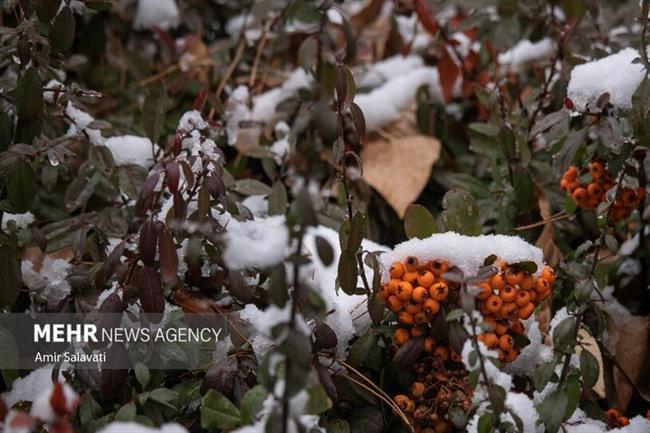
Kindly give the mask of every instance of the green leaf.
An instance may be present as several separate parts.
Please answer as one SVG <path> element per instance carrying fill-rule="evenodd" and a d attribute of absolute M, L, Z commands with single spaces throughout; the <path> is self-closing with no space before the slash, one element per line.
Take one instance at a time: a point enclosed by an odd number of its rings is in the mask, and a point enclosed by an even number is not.
<path fill-rule="evenodd" d="M 285 215 L 287 208 L 287 201 L 288 203 L 287 193 L 286 189 L 284 185 L 281 181 L 276 181 L 271 188 L 271 192 L 268 198 L 268 211 L 269 215 Z"/>
<path fill-rule="evenodd" d="M 329 267 L 333 263 L 334 259 L 334 253 L 333 249 L 328 240 L 318 234 L 315 238 L 315 242 L 318 255 L 321 261 L 325 267 Z"/>
<path fill-rule="evenodd" d="M 20 263 L 17 252 L 8 246 L 4 245 L 0 247 L 0 273 L 2 276 L 2 290 L 0 290 L 0 307 L 8 308 L 13 306 L 17 299 L 22 285 L 21 280 L 21 270 Z"/>
<path fill-rule="evenodd" d="M 353 343 L 349 351 L 348 362 L 353 366 L 357 367 L 361 365 L 366 358 L 370 352 L 372 348 L 376 343 L 377 336 L 374 332 L 370 331 L 362 336 Z"/>
<path fill-rule="evenodd" d="M 308 400 L 305 413 L 307 414 L 318 415 L 330 409 L 333 405 L 331 400 L 328 396 L 323 386 L 319 384 L 309 388 L 307 391 L 308 395 Z"/>
<path fill-rule="evenodd" d="M 347 250 L 343 250 L 339 258 L 338 269 L 338 282 L 344 293 L 351 295 L 357 293 L 358 271 L 358 264 L 356 258 L 355 252 L 345 249 Z"/>
<path fill-rule="evenodd" d="M 591 389 L 596 383 L 598 379 L 599 375 L 599 367 L 598 362 L 596 358 L 589 350 L 583 349 L 580 354 L 580 368 L 583 382 L 586 388 Z"/>
<path fill-rule="evenodd" d="M 541 404 L 539 412 L 548 433 L 556 433 L 558 430 L 564 418 L 568 404 L 568 398 L 565 389 L 557 389 L 548 395 Z"/>
<path fill-rule="evenodd" d="M 202 428 L 207 429 L 215 428 L 222 429 L 232 429 L 240 425 L 242 420 L 240 412 L 233 403 L 220 393 L 210 388 L 204 396 L 202 400 L 200 420 Z"/>
<path fill-rule="evenodd" d="M 84 2 L 85 6 L 89 8 L 98 12 L 106 11 L 111 9 L 113 5 L 113 0 L 88 0 Z"/>
<path fill-rule="evenodd" d="M 0 152 L 7 150 L 12 143 L 13 140 L 14 130 L 13 120 L 11 116 L 4 112 L 0 112 Z"/>
<path fill-rule="evenodd" d="M 25 72 L 18 82 L 14 95 L 17 112 L 19 118 L 27 120 L 33 120 L 37 119 L 42 115 L 43 109 L 42 80 L 36 69 L 32 67 Z"/>
<path fill-rule="evenodd" d="M 32 168 L 31 164 L 26 161 L 22 160 L 10 166 L 6 169 L 5 173 L 7 180 L 7 198 L 13 209 L 17 213 L 23 213 L 30 210 L 36 193 L 36 176 Z"/>
<path fill-rule="evenodd" d="M 350 426 L 348 422 L 344 420 L 340 419 L 336 419 L 327 423 L 326 428 L 327 433 L 350 433 Z"/>
<path fill-rule="evenodd" d="M 135 402 L 129 402 L 120 408 L 117 412 L 115 416 L 115 421 L 120 421 L 125 422 L 132 421 L 135 417 L 137 413 L 137 408 Z"/>
<path fill-rule="evenodd" d="M 554 328 L 553 333 L 553 337 L 554 347 L 560 350 L 566 346 L 571 344 L 572 345 L 574 341 L 575 335 L 576 320 L 575 317 L 568 317 L 563 320 Z"/>
<path fill-rule="evenodd" d="M 486 412 L 479 418 L 477 431 L 480 433 L 491 433 L 496 420 L 495 415 L 491 412 Z"/>
<path fill-rule="evenodd" d="M 466 425 L 468 420 L 467 419 L 467 414 L 461 408 L 456 406 L 452 406 L 448 412 L 448 415 L 454 426 L 459 429 L 463 429 Z"/>
<path fill-rule="evenodd" d="M 148 138 L 154 143 L 158 143 L 165 119 L 167 108 L 167 91 L 165 86 L 163 80 L 158 80 L 148 91 L 144 102 L 142 114 L 142 123 Z"/>
<path fill-rule="evenodd" d="M 55 18 L 52 29 L 50 33 L 50 44 L 51 48 L 54 53 L 60 53 L 66 51 L 71 48 L 74 41 L 76 24 L 72 10 L 68 7 L 64 7 Z"/>
<path fill-rule="evenodd" d="M 443 202 L 442 223 L 446 230 L 468 235 L 480 235 L 482 230 L 478 213 L 478 207 L 473 197 L 467 191 L 457 188 L 447 192 L 443 198 Z"/>
<path fill-rule="evenodd" d="M 490 137 L 496 137 L 499 133 L 499 127 L 491 124 L 474 122 L 469 124 L 468 128 L 472 131 L 476 132 L 476 133 Z"/>
<path fill-rule="evenodd" d="M 462 317 L 464 313 L 462 309 L 458 308 L 457 309 L 451 310 L 446 316 L 445 320 L 448 322 L 456 320 L 461 317 Z"/>
<path fill-rule="evenodd" d="M 242 398 L 239 405 L 242 423 L 245 425 L 253 423 L 255 417 L 262 407 L 264 401 L 268 395 L 267 390 L 261 385 L 257 385 L 247 391 Z"/>
<path fill-rule="evenodd" d="M 545 387 L 552 377 L 554 373 L 555 367 L 555 362 L 550 361 L 539 365 L 535 370 L 533 374 L 533 380 L 535 388 L 539 391 L 545 388 Z"/>
<path fill-rule="evenodd" d="M 413 204 L 407 207 L 404 218 L 404 226 L 406 234 L 408 238 L 417 238 L 424 239 L 436 232 L 436 225 L 434 217 L 432 215 L 423 205 Z"/>
<path fill-rule="evenodd" d="M 137 362 L 134 367 L 134 371 L 137 381 L 141 385 L 142 389 L 146 388 L 150 380 L 150 374 L 149 370 L 146 365 L 141 362 Z"/>
<path fill-rule="evenodd" d="M 270 195 L 272 189 L 267 185 L 263 183 L 258 180 L 248 178 L 250 179 L 243 179 L 236 181 L 235 185 L 231 189 L 236 192 L 243 195 L 247 196 L 256 195 Z"/>

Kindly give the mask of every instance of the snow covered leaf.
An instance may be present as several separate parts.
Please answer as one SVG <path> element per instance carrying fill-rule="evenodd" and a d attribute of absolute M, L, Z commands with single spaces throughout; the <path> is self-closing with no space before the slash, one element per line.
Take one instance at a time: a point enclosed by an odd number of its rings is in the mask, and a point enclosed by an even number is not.
<path fill-rule="evenodd" d="M 217 428 L 220 429 L 231 429 L 237 427 L 242 421 L 240 412 L 233 403 L 220 393 L 210 388 L 203 398 L 201 408 L 201 427 L 207 429 Z"/>
<path fill-rule="evenodd" d="M 438 160 L 441 148 L 440 142 L 435 138 L 423 135 L 409 135 L 388 141 L 382 137 L 366 141 L 361 153 L 361 158 L 363 162 L 363 179 L 380 193 L 393 208 L 401 219 L 404 215 L 407 207 L 417 199 L 429 180 L 433 164 Z"/>

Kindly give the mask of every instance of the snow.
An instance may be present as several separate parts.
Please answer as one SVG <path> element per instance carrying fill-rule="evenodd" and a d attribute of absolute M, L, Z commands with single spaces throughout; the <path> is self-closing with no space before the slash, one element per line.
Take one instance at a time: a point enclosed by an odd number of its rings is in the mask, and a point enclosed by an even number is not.
<path fill-rule="evenodd" d="M 48 103 L 52 104 L 56 103 L 61 94 L 62 91 L 65 91 L 65 85 L 58 80 L 52 79 L 44 86 L 43 97 L 44 101 Z"/>
<path fill-rule="evenodd" d="M 149 427 L 133 422 L 113 422 L 100 430 L 96 433 L 188 433 L 187 429 L 179 424 L 175 423 L 170 423 L 162 425 L 160 428 Z"/>
<path fill-rule="evenodd" d="M 361 335 L 370 324 L 370 319 L 367 313 L 366 302 L 368 298 L 364 295 L 349 295 L 340 290 L 336 290 L 337 267 L 341 251 L 337 232 L 330 228 L 322 226 L 310 227 L 305 234 L 303 245 L 303 253 L 308 254 L 312 262 L 301 270 L 301 281 L 318 291 L 320 295 L 326 304 L 327 311 L 331 313 L 326 316 L 325 323 L 337 332 L 338 343 L 336 351 L 339 356 L 344 356 L 349 340 L 355 335 Z M 329 243 L 333 250 L 334 261 L 328 266 L 325 265 L 318 255 L 316 247 L 316 236 L 322 237 Z M 387 252 L 388 248 L 368 240 L 363 239 L 362 244 L 363 251 L 378 251 Z M 364 264 L 364 270 L 369 281 L 372 280 L 373 270 Z M 361 287 L 363 283 L 360 276 L 357 283 Z"/>
<path fill-rule="evenodd" d="M 179 121 L 178 127 L 179 131 L 184 133 L 188 133 L 196 129 L 205 129 L 207 126 L 207 124 L 198 110 L 192 110 L 184 113 Z"/>
<path fill-rule="evenodd" d="M 137 9 L 133 24 L 133 27 L 138 30 L 149 29 L 157 27 L 163 30 L 169 30 L 176 27 L 180 24 L 180 14 L 175 0 L 139 0 Z"/>
<path fill-rule="evenodd" d="M 506 391 L 510 391 L 512 387 L 512 377 L 508 374 L 500 370 L 496 365 L 491 362 L 488 358 L 498 358 L 498 353 L 494 350 L 490 350 L 483 343 L 479 341 L 478 346 L 485 362 L 485 369 L 490 382 L 501 387 Z M 475 351 L 472 338 L 465 341 L 461 354 L 462 360 L 467 369 L 470 371 L 480 368 L 480 362 L 477 355 L 474 363 L 470 362 L 470 354 Z M 479 381 L 479 385 L 475 391 L 472 399 L 477 403 L 484 400 L 487 396 L 487 391 L 484 386 L 483 377 L 482 375 Z"/>
<path fill-rule="evenodd" d="M 290 144 L 289 140 L 290 136 L 290 129 L 286 122 L 280 120 L 275 126 L 275 132 L 277 140 L 273 143 L 270 149 L 274 156 L 274 158 L 277 164 L 280 165 L 288 154 L 290 150 Z"/>
<path fill-rule="evenodd" d="M 224 261 L 229 268 L 238 269 L 253 267 L 269 267 L 280 263 L 287 254 L 289 242 L 289 235 L 284 216 L 271 216 L 273 217 L 261 218 L 242 222 L 232 219 L 227 223 L 225 241 Z"/>
<path fill-rule="evenodd" d="M 392 251 L 382 256 L 381 260 L 384 272 L 383 281 L 388 281 L 388 271 L 392 263 L 396 261 L 402 261 L 408 256 L 414 256 L 421 261 L 426 261 L 434 259 L 445 260 L 461 269 L 465 276 L 472 276 L 482 267 L 485 259 L 493 254 L 508 263 L 531 261 L 537 263 L 538 274 L 543 266 L 543 254 L 541 249 L 528 243 L 516 236 L 496 235 L 466 236 L 451 232 L 435 234 L 425 239 L 412 239 L 397 245 Z"/>
<path fill-rule="evenodd" d="M 516 414 L 522 422 L 523 426 L 523 433 L 537 433 L 537 424 L 539 417 L 532 400 L 526 395 L 522 393 L 508 392 L 506 398 L 505 405 L 508 410 Z M 512 416 L 510 413 L 502 414 L 502 421 L 509 421 L 514 425 L 516 425 Z"/>
<path fill-rule="evenodd" d="M 506 365 L 506 370 L 511 373 L 520 376 L 532 377 L 535 370 L 538 365 L 551 361 L 553 354 L 553 348 L 544 344 L 544 337 L 539 328 L 539 324 L 533 316 L 523 322 L 525 329 L 525 334 L 530 341 L 530 344 L 522 349 L 516 360 Z"/>
<path fill-rule="evenodd" d="M 252 110 L 252 118 L 257 121 L 266 123 L 270 123 L 277 115 L 276 110 L 278 105 L 285 100 L 295 95 L 299 89 L 309 87 L 313 81 L 312 77 L 302 68 L 298 68 L 291 72 L 286 81 L 279 87 L 272 89 L 252 98 L 253 109 Z"/>
<path fill-rule="evenodd" d="M 610 103 L 614 106 L 620 108 L 630 108 L 632 104 L 632 96 L 646 74 L 642 63 L 631 63 L 640 55 L 634 48 L 625 48 L 617 53 L 591 62 L 576 66 L 573 68 L 567 90 L 567 95 L 578 109 L 585 109 L 588 104 L 592 104 L 605 92 L 610 93 Z"/>
<path fill-rule="evenodd" d="M 101 145 L 104 141 L 100 130 L 89 127 L 91 123 L 95 120 L 91 115 L 86 112 L 75 107 L 69 100 L 66 107 L 65 113 L 71 122 L 67 135 L 71 136 L 83 134 L 88 137 L 90 142 L 95 145 Z"/>
<path fill-rule="evenodd" d="M 365 71 L 360 71 L 355 73 L 355 80 L 358 88 L 367 87 L 375 87 L 380 85 L 391 79 L 396 78 L 409 72 L 415 69 L 423 66 L 423 61 L 420 56 L 412 55 L 406 56 L 396 55 L 368 66 Z"/>
<path fill-rule="evenodd" d="M 605 423 L 588 417 L 580 408 L 577 408 L 572 416 L 567 423 L 564 424 L 567 433 L 650 433 L 650 420 L 640 415 L 638 415 L 630 419 L 630 423 L 626 426 L 617 428 L 610 429 Z"/>
<path fill-rule="evenodd" d="M 151 167 L 154 162 L 154 148 L 157 153 L 160 149 L 157 145 L 153 145 L 149 138 L 130 135 L 125 135 L 108 138 L 104 144 L 112 153 L 114 161 L 117 166 L 138 165 L 147 168 Z"/>
<path fill-rule="evenodd" d="M 507 66 L 514 70 L 519 70 L 523 66 L 528 63 L 544 59 L 550 56 L 554 50 L 554 42 L 549 38 L 545 38 L 533 43 L 529 39 L 520 40 L 517 44 L 507 51 L 498 55 L 498 63 L 502 65 Z"/>
<path fill-rule="evenodd" d="M 442 92 L 439 82 L 438 68 L 430 67 L 419 67 L 391 79 L 368 93 L 357 95 L 354 101 L 363 111 L 367 129 L 372 130 L 376 129 L 400 119 L 402 111 L 408 108 L 414 102 L 416 93 L 419 87 L 424 85 L 428 86 L 434 98 L 442 101 Z"/>
<path fill-rule="evenodd" d="M 225 114 L 227 119 L 226 124 L 226 129 L 228 141 L 228 144 L 232 146 L 237 142 L 238 134 L 240 127 L 240 123 L 244 121 L 248 121 L 252 120 L 251 115 L 251 111 L 248 105 L 249 99 L 249 92 L 247 86 L 240 85 L 232 92 L 226 104 L 226 110 Z"/>
<path fill-rule="evenodd" d="M 41 291 L 44 298 L 51 302 L 57 302 L 63 299 L 71 293 L 71 287 L 67 279 L 68 274 L 71 264 L 66 259 L 55 258 L 45 255 L 41 267 L 38 273 L 34 268 L 34 263 L 28 259 L 21 262 L 21 269 L 23 282 L 32 290 L 37 291 Z"/>
<path fill-rule="evenodd" d="M 266 196 L 260 195 L 253 195 L 245 198 L 242 202 L 243 205 L 250 210 L 252 214 L 256 217 L 263 217 L 267 216 L 268 212 L 268 201 Z"/>
<path fill-rule="evenodd" d="M 37 399 L 42 390 L 52 386 L 52 378 L 53 366 L 45 366 L 30 372 L 27 376 L 17 379 L 13 382 L 11 390 L 4 394 L 2 398 L 8 407 L 10 407 L 19 402 L 24 401 L 32 402 Z M 63 375 L 59 375 L 61 380 Z"/>
<path fill-rule="evenodd" d="M 0 218 L 1 223 L 0 226 L 2 230 L 6 230 L 9 222 L 11 221 L 15 224 L 18 229 L 23 229 L 25 228 L 34 221 L 34 215 L 30 212 L 18 214 L 6 213 L 5 211 Z"/>
<path fill-rule="evenodd" d="M 34 401 L 30 413 L 33 417 L 45 423 L 52 423 L 58 420 L 61 416 L 61 414 L 57 414 L 52 407 L 51 400 L 55 386 L 52 385 L 43 392 L 43 388 L 39 388 L 40 394 Z M 76 407 L 80 398 L 71 387 L 65 383 L 61 383 L 63 390 L 63 395 L 65 399 L 65 403 L 64 407 L 68 413 L 71 413 Z"/>

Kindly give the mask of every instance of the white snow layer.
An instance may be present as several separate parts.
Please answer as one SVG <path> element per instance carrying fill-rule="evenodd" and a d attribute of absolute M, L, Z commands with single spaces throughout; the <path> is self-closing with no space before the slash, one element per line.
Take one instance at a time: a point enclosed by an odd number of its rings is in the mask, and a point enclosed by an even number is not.
<path fill-rule="evenodd" d="M 226 244 L 224 254 L 224 261 L 229 268 L 236 269 L 251 267 L 268 267 L 280 263 L 286 255 L 289 243 L 289 235 L 284 216 L 274 216 L 266 218 L 260 218 L 242 222 L 232 219 L 227 224 L 225 238 Z"/>
<path fill-rule="evenodd" d="M 160 149 L 157 145 L 153 145 L 149 138 L 129 135 L 111 137 L 107 139 L 104 144 L 112 153 L 114 161 L 117 166 L 134 165 L 138 165 L 147 168 L 152 166 L 154 161 L 154 152 Z"/>
<path fill-rule="evenodd" d="M 518 70 L 523 66 L 528 63 L 540 60 L 549 57 L 554 49 L 553 41 L 549 38 L 545 38 L 537 42 L 532 42 L 528 39 L 520 40 L 517 44 L 507 51 L 498 55 L 498 63 L 502 65 L 507 66 L 514 70 Z"/>
<path fill-rule="evenodd" d="M 536 262 L 539 273 L 543 265 L 543 254 L 541 249 L 528 243 L 516 236 L 496 235 L 466 236 L 451 232 L 435 234 L 425 239 L 412 239 L 399 244 L 391 251 L 381 256 L 381 260 L 384 272 L 383 281 L 388 280 L 388 271 L 392 263 L 396 261 L 402 261 L 408 256 L 414 256 L 421 261 L 426 261 L 434 259 L 445 260 L 451 265 L 455 265 L 461 269 L 465 276 L 473 276 L 482 267 L 485 259 L 493 254 L 508 263 L 514 263 L 528 261 Z"/>
<path fill-rule="evenodd" d="M 34 401 L 30 413 L 33 417 L 45 423 L 52 423 L 61 418 L 61 415 L 56 413 L 51 402 L 54 389 L 54 385 L 50 383 L 50 386 L 45 388 L 39 388 L 39 396 Z M 65 403 L 64 407 L 67 413 L 71 413 L 76 407 L 80 398 L 70 386 L 65 383 L 61 383 L 62 386 Z"/>
<path fill-rule="evenodd" d="M 180 24 L 180 14 L 175 0 L 139 0 L 137 9 L 133 24 L 134 28 L 139 30 L 157 27 L 163 30 L 169 30 L 176 27 Z"/>
<path fill-rule="evenodd" d="M 1 397 L 9 408 L 18 402 L 25 401 L 34 402 L 43 390 L 52 387 L 52 377 L 53 367 L 48 366 L 42 367 L 33 371 L 26 376 L 15 380 L 12 385 L 12 389 Z M 63 377 L 60 374 L 60 379 Z"/>
<path fill-rule="evenodd" d="M 30 211 L 25 213 L 18 214 L 4 213 L 2 214 L 0 226 L 2 230 L 6 230 L 8 224 L 11 220 L 16 226 L 16 228 L 21 229 L 25 228 L 34 221 L 34 216 Z"/>
<path fill-rule="evenodd" d="M 100 430 L 96 433 L 188 433 L 187 429 L 179 424 L 173 423 L 164 424 L 159 428 L 148 427 L 143 425 L 132 422 L 113 422 Z"/>
<path fill-rule="evenodd" d="M 420 86 L 427 85 L 434 98 L 443 101 L 442 92 L 439 81 L 438 69 L 433 67 L 418 67 L 387 81 L 382 85 L 367 93 L 357 95 L 354 101 L 363 111 L 368 130 L 373 130 L 400 119 L 402 111 L 406 109 L 414 102 L 416 93 Z"/>
<path fill-rule="evenodd" d="M 576 66 L 573 68 L 567 90 L 567 95 L 577 108 L 584 109 L 588 104 L 592 104 L 605 92 L 610 93 L 610 103 L 619 108 L 630 108 L 632 103 L 632 96 L 643 79 L 645 74 L 644 66 L 640 63 L 633 63 L 633 60 L 639 56 L 638 52 L 632 48 L 625 48 L 617 53 L 591 62 Z"/>
<path fill-rule="evenodd" d="M 21 262 L 21 269 L 23 281 L 32 291 L 42 291 L 43 296 L 49 301 L 57 302 L 63 299 L 71 293 L 71 287 L 67 279 L 68 273 L 71 265 L 66 259 L 53 258 L 46 255 L 43 260 L 41 268 L 38 272 L 34 270 L 34 263 L 28 259 Z"/>

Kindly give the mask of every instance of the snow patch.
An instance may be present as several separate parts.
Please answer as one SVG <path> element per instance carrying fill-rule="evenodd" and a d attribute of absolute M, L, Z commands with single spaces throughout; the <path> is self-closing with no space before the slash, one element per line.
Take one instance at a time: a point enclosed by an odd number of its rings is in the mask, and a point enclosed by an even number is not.
<path fill-rule="evenodd" d="M 137 9 L 133 24 L 133 27 L 138 30 L 149 29 L 157 27 L 163 30 L 169 30 L 176 27 L 180 24 L 180 15 L 178 7 L 175 0 L 139 0 Z"/>
<path fill-rule="evenodd" d="M 96 433 L 188 433 L 187 429 L 179 424 L 173 423 L 164 424 L 159 428 L 148 427 L 134 422 L 113 422 L 100 430 Z"/>
<path fill-rule="evenodd" d="M 104 145 L 111 151 L 114 161 L 117 166 L 134 165 L 138 165 L 147 168 L 151 167 L 154 162 L 154 152 L 158 152 L 160 149 L 157 144 L 154 146 L 149 138 L 129 135 L 111 137 L 107 139 Z"/>
<path fill-rule="evenodd" d="M 224 254 L 224 261 L 229 268 L 238 269 L 253 267 L 269 267 L 280 263 L 286 255 L 289 242 L 289 235 L 284 216 L 274 216 L 266 218 L 261 218 L 242 222 L 232 219 L 227 223 L 225 238 L 226 244 Z"/>
<path fill-rule="evenodd" d="M 545 38 L 536 42 L 532 42 L 528 39 L 520 40 L 517 44 L 507 51 L 498 55 L 498 63 L 502 65 L 507 66 L 514 70 L 519 70 L 525 65 L 529 63 L 547 58 L 554 52 L 554 42 L 549 38 Z"/>
<path fill-rule="evenodd" d="M 11 221 L 15 224 L 18 229 L 24 229 L 35 220 L 34 216 L 30 211 L 25 213 L 17 214 L 3 213 L 1 219 L 1 223 L 0 225 L 2 230 L 6 230 L 9 222 Z"/>

